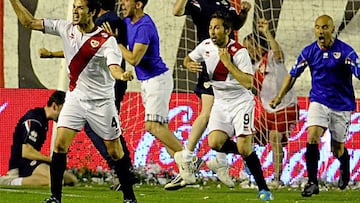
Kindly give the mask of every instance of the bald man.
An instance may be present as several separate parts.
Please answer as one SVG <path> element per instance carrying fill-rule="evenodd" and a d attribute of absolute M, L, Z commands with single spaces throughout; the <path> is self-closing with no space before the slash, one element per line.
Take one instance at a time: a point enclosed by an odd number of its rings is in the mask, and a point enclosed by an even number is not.
<path fill-rule="evenodd" d="M 291 69 L 289 74 L 284 80 L 281 90 L 277 95 L 269 104 L 274 108 L 278 105 L 286 94 L 293 86 L 296 80 L 308 66 L 310 69 L 312 80 L 312 87 L 310 91 L 310 104 L 308 112 L 308 138 L 305 155 L 307 172 L 308 172 L 308 182 L 302 192 L 302 196 L 306 197 L 310 197 L 314 194 L 319 194 L 318 179 L 317 180 L 318 167 L 318 163 L 320 156 L 318 145 L 320 138 L 324 133 L 326 129 L 329 129 L 331 136 L 331 150 L 333 154 L 340 162 L 340 175 L 338 183 L 338 187 L 342 190 L 346 188 L 350 179 L 350 158 L 347 150 L 345 147 L 346 138 L 349 130 L 351 111 L 355 110 L 356 105 L 352 80 L 352 73 L 356 78 L 360 79 L 359 57 L 351 46 L 334 37 L 335 26 L 332 18 L 327 15 L 323 15 L 316 18 L 314 28 L 316 41 L 305 47 L 299 55 L 295 64 Z"/>

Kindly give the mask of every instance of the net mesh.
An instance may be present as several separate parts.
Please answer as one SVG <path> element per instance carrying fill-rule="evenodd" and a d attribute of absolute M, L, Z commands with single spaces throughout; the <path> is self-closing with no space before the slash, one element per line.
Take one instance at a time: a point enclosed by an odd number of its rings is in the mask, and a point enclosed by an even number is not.
<path fill-rule="evenodd" d="M 314 1 L 292 0 L 249 0 L 252 6 L 246 23 L 242 29 L 237 32 L 237 39 L 240 43 L 245 35 L 253 33 L 258 39 L 262 38 L 256 28 L 257 19 L 264 18 L 270 22 L 270 31 L 276 38 L 285 53 L 285 62 L 287 69 L 291 66 L 303 47 L 314 40 L 313 25 L 315 18 L 322 14 L 327 14 L 333 17 L 336 27 L 336 37 L 352 45 L 355 50 L 360 50 L 359 26 L 360 16 L 358 12 L 360 5 L 360 0 L 330 0 Z M 183 58 L 197 45 L 196 30 L 190 17 L 185 17 L 183 23 L 175 25 L 182 27 L 179 39 L 168 39 L 172 30 L 159 31 L 166 34 L 161 36 L 161 43 L 172 40 L 177 48 L 175 64 L 167 64 L 173 68 L 174 84 L 174 91 L 170 105 L 170 120 L 169 127 L 180 140 L 185 144 L 190 131 L 192 123 L 201 109 L 199 99 L 194 95 L 193 91 L 197 82 L 197 74 L 188 71 L 182 66 Z M 156 161 L 166 170 L 170 171 L 176 168 L 171 158 L 161 144 L 145 131 L 143 125 L 144 111 L 142 106 L 140 93 L 136 91 L 129 92 L 123 102 L 121 112 L 122 127 L 130 148 L 134 150 L 134 164 L 139 167 L 144 167 L 151 161 Z M 306 131 L 306 120 L 308 104 L 308 93 L 310 89 L 310 74 L 305 71 L 295 85 L 295 93 L 298 97 L 299 107 L 298 121 L 291 129 L 287 129 L 289 136 L 289 144 L 284 147 L 283 171 L 282 180 L 286 183 L 294 183 L 306 176 L 304 153 L 307 138 Z M 333 181 L 338 178 L 338 163 L 331 155 L 329 145 L 329 134 L 327 131 L 322 139 L 321 149 L 321 159 L 319 163 L 319 175 L 327 181 Z M 265 177 L 269 180 L 274 177 L 274 168 L 272 162 L 272 151 L 269 145 L 261 146 L 255 145 L 255 149 L 261 161 Z M 360 144 L 358 140 L 359 133 L 357 123 L 359 119 L 358 113 L 354 113 L 352 117 L 352 125 L 357 127 L 350 127 L 350 135 L 346 145 L 349 149 L 352 159 L 356 160 L 358 153 L 355 149 Z M 230 174 L 237 178 L 241 176 L 244 167 L 240 156 L 228 155 L 228 161 L 231 165 Z M 209 158 L 215 154 L 207 145 L 207 132 L 204 132 L 196 149 L 197 154 L 204 159 Z M 173 2 L 162 1 L 162 8 L 168 8 L 164 12 L 170 15 Z M 357 99 L 360 91 L 360 84 L 358 80 L 353 80 Z M 352 166 L 354 173 L 353 180 L 358 179 L 357 171 L 359 167 L 355 162 Z M 232 4 L 239 12 L 240 6 L 240 0 L 232 0 Z M 159 29 L 166 28 L 175 24 L 163 26 L 161 21 L 155 21 Z M 170 50 L 175 48 L 167 46 L 162 51 L 162 55 Z M 258 116 L 262 106 L 257 102 L 256 111 Z M 204 175 L 209 174 L 206 167 L 200 172 Z M 157 13 L 148 13 L 153 17 Z M 150 7 L 153 2 L 148 2 Z"/>

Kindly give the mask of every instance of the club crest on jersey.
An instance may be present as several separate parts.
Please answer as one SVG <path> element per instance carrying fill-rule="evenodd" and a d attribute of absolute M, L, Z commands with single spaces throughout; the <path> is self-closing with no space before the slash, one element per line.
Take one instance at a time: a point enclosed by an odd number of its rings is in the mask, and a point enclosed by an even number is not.
<path fill-rule="evenodd" d="M 339 59 L 341 56 L 341 52 L 334 52 L 333 55 L 335 59 Z"/>
<path fill-rule="evenodd" d="M 265 65 L 263 64 L 259 67 L 259 71 L 262 73 L 266 72 L 265 71 Z"/>
<path fill-rule="evenodd" d="M 91 39 L 90 44 L 92 48 L 97 48 L 100 44 L 100 42 L 96 40 L 92 40 Z"/>

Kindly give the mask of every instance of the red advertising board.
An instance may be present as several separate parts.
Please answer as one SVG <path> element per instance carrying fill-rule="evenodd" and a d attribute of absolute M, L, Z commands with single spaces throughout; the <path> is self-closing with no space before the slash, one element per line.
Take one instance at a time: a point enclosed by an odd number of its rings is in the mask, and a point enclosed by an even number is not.
<path fill-rule="evenodd" d="M 122 123 L 123 133 L 130 151 L 135 166 L 145 166 L 152 161 L 160 164 L 163 169 L 176 168 L 173 160 L 159 141 L 153 136 L 145 131 L 143 126 L 144 114 L 144 109 L 142 105 L 140 93 L 127 93 L 122 105 L 120 118 Z M 24 89 L 12 89 L 0 88 L 0 121 L 1 125 L 0 132 L 1 137 L 0 142 L 0 175 L 5 174 L 7 170 L 13 130 L 19 118 L 28 110 L 34 107 L 44 106 L 52 90 Z M 307 114 L 308 98 L 302 97 L 298 98 L 300 109 L 299 123 L 289 137 L 289 143 L 285 150 L 285 156 L 283 164 L 283 182 L 290 183 L 307 175 L 306 172 L 304 155 L 306 144 L 306 120 Z M 200 109 L 198 99 L 196 95 L 189 93 L 173 93 L 170 104 L 169 121 L 169 127 L 180 140 L 186 142 L 191 129 L 191 125 Z M 94 170 L 99 166 L 103 168 L 107 168 L 106 162 L 101 157 L 83 131 L 75 137 L 68 154 L 68 167 L 87 167 Z M 346 144 L 351 156 L 351 164 L 352 174 L 351 179 L 356 180 L 360 180 L 358 172 L 360 166 L 357 160 L 360 158 L 360 114 L 359 107 L 360 101 L 358 98 L 357 102 L 358 110 L 352 114 L 348 138 Z M 319 163 L 319 175 L 330 181 L 337 179 L 339 175 L 338 171 L 339 163 L 330 153 L 330 135 L 327 131 L 321 140 L 320 149 L 321 157 Z M 272 157 L 272 152 L 269 146 L 261 147 L 256 145 L 255 149 L 261 161 L 265 178 L 271 178 L 273 174 Z M 208 159 L 216 154 L 208 146 L 206 133 L 204 133 L 197 148 L 198 156 L 204 159 Z M 242 160 L 240 156 L 230 154 L 227 161 L 232 165 L 230 172 L 233 176 L 238 176 L 243 167 Z M 48 138 L 43 148 L 43 153 L 49 154 L 52 129 L 52 122 L 49 126 Z M 206 175 L 205 169 L 203 174 Z"/>

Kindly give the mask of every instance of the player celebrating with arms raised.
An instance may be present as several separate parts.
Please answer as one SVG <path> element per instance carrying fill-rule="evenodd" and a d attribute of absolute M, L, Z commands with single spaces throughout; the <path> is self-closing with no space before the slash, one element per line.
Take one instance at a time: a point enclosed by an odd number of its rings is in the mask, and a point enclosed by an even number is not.
<path fill-rule="evenodd" d="M 65 57 L 68 67 L 70 81 L 66 99 L 58 120 L 57 136 L 55 142 L 50 169 L 51 177 L 51 197 L 44 200 L 44 203 L 61 203 L 63 175 L 66 167 L 68 149 L 74 137 L 84 126 L 87 121 L 92 130 L 103 139 L 107 150 L 114 161 L 115 169 L 122 187 L 124 202 L 129 203 L 137 203 L 130 179 L 132 176 L 126 159 L 124 159 L 124 152 L 120 142 L 121 129 L 118 115 L 114 101 L 114 88 L 115 79 L 126 80 L 132 80 L 133 76 L 131 71 L 124 72 L 120 66 L 122 58 L 120 51 L 117 46 L 116 39 L 99 27 L 95 25 L 94 21 L 100 8 L 98 0 L 73 0 L 72 21 L 46 19 L 37 19 L 23 6 L 19 0 L 10 0 L 12 6 L 22 25 L 30 29 L 41 31 L 61 37 L 63 41 Z"/>
<path fill-rule="evenodd" d="M 360 80 L 360 75 L 359 58 L 353 48 L 333 36 L 335 29 L 333 19 L 327 15 L 320 15 L 315 22 L 315 35 L 317 40 L 304 48 L 298 57 L 297 61 L 290 71 L 290 75 L 285 78 L 281 89 L 277 96 L 271 102 L 271 106 L 276 107 L 281 101 L 286 94 L 292 87 L 297 79 L 308 65 L 309 66 L 312 79 L 312 87 L 310 91 L 310 104 L 308 112 L 308 141 L 305 154 L 306 166 L 308 173 L 308 182 L 302 192 L 302 196 L 309 197 L 319 193 L 318 181 L 317 177 L 318 169 L 318 161 L 320 157 L 318 146 L 321 137 L 328 127 L 331 134 L 331 150 L 334 155 L 340 162 L 340 176 L 338 186 L 342 190 L 346 188 L 350 179 L 350 159 L 345 143 L 349 128 L 351 111 L 355 110 L 355 100 L 354 91 L 352 83 L 352 73 Z"/>

